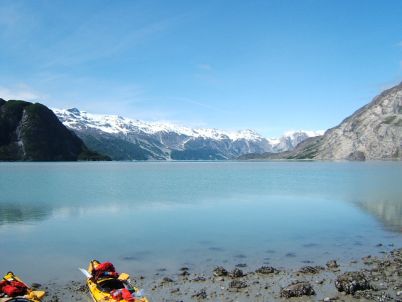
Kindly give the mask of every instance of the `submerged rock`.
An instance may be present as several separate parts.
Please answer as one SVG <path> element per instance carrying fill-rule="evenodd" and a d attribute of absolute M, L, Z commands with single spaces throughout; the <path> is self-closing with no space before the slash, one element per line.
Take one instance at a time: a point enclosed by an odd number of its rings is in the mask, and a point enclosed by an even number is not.
<path fill-rule="evenodd" d="M 32 288 L 37 289 L 41 287 L 42 285 L 38 283 L 32 283 L 31 286 Z"/>
<path fill-rule="evenodd" d="M 174 280 L 168 277 L 165 277 L 163 278 L 161 283 L 170 283 L 174 282 Z"/>
<path fill-rule="evenodd" d="M 358 290 L 363 290 L 370 289 L 371 287 L 368 280 L 367 279 L 363 273 L 359 272 L 347 272 L 338 277 L 335 282 L 335 285 L 339 292 L 344 292 L 348 294 L 353 294 Z"/>
<path fill-rule="evenodd" d="M 315 295 L 315 292 L 313 288 L 310 283 L 306 282 L 297 282 L 291 284 L 285 288 L 281 289 L 280 296 L 286 298 L 296 297 L 307 296 Z"/>
<path fill-rule="evenodd" d="M 292 252 L 287 253 L 285 256 L 291 258 L 296 257 L 296 254 Z"/>
<path fill-rule="evenodd" d="M 276 273 L 279 271 L 273 267 L 269 266 L 263 266 L 259 268 L 254 272 L 261 274 L 269 274 Z"/>

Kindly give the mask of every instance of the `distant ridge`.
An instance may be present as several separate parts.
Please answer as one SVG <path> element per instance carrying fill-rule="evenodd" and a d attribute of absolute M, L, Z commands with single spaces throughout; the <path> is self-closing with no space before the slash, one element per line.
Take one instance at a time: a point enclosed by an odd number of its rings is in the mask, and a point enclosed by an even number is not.
<path fill-rule="evenodd" d="M 275 154 L 270 153 L 260 154 L 250 154 L 239 157 L 242 159 L 309 159 L 332 160 L 402 160 L 402 82 L 400 84 L 384 91 L 370 102 L 345 119 L 337 126 L 326 131 L 324 135 L 306 140 L 297 146 L 294 150 Z"/>
<path fill-rule="evenodd" d="M 113 115 L 105 115 L 93 114 L 74 108 L 70 109 L 52 109 L 64 125 L 75 132 L 91 149 L 110 156 L 113 160 L 145 160 L 149 159 L 160 160 L 220 160 L 236 158 L 242 154 L 253 153 L 276 152 L 293 149 L 298 143 L 311 136 L 322 134 L 322 132 L 306 131 L 298 131 L 290 132 L 278 139 L 265 138 L 251 129 L 230 132 L 217 129 L 205 128 L 190 128 L 170 123 L 154 122 L 146 122 Z"/>
<path fill-rule="evenodd" d="M 58 119 L 50 109 L 43 105 L 38 103 L 33 103 L 17 100 L 12 100 L 6 101 L 0 98 L 0 161 L 65 161 L 88 160 L 110 160 L 110 158 L 101 155 L 88 149 L 79 137 L 65 127 Z"/>

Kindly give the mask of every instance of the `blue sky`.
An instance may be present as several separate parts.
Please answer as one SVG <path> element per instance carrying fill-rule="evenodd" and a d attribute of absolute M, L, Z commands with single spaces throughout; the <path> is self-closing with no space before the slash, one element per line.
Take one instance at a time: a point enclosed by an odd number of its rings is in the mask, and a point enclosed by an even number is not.
<path fill-rule="evenodd" d="M 134 1 L 36 1 L 0 0 L 0 96 L 6 99 L 15 98 L 39 101 L 51 107 L 75 107 L 95 113 L 108 113 L 146 120 L 168 120 L 191 126 L 213 127 L 230 130 L 251 128 L 271 138 L 291 129 L 325 129 L 334 126 L 384 89 L 402 81 L 402 1 L 299 0 L 255 1 Z"/>

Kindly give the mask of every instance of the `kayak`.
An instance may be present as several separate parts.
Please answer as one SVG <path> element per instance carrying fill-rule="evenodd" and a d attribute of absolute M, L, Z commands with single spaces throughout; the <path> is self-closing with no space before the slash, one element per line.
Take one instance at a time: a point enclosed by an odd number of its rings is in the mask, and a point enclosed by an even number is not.
<path fill-rule="evenodd" d="M 96 260 L 92 260 L 89 265 L 88 270 L 87 280 L 87 284 L 90 293 L 92 297 L 95 302 L 115 301 L 126 302 L 150 302 L 147 298 L 143 296 L 139 288 L 136 287 L 131 284 L 130 277 L 127 273 L 120 273 L 117 278 L 103 277 L 100 278 L 95 281 L 93 277 L 94 273 L 94 269 L 101 263 Z M 127 300 L 121 297 L 117 298 L 114 297 L 114 293 L 122 290 L 129 291 L 133 299 L 131 300 Z"/>
<path fill-rule="evenodd" d="M 0 302 L 41 302 L 44 296 L 45 296 L 45 292 L 43 291 L 34 290 L 28 286 L 18 277 L 11 272 L 8 272 L 3 278 L 3 280 L 8 281 L 16 281 L 20 282 L 24 285 L 25 285 L 27 289 L 25 294 L 21 296 L 12 297 L 8 297 L 2 293 L 3 296 L 0 297 Z"/>

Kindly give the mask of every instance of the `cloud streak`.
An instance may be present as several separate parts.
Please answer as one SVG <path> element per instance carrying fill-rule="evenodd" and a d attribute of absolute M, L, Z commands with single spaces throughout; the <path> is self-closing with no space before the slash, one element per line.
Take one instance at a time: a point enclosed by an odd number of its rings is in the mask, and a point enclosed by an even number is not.
<path fill-rule="evenodd" d="M 0 98 L 7 100 L 13 99 L 29 101 L 36 101 L 42 98 L 42 94 L 38 93 L 28 86 L 29 85 L 23 84 L 19 84 L 14 87 L 8 87 L 0 86 Z"/>

